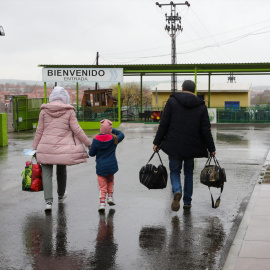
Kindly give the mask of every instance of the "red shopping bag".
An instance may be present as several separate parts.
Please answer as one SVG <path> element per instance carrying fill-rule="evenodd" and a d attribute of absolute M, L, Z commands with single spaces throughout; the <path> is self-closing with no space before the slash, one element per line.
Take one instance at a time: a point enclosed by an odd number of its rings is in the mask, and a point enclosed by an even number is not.
<path fill-rule="evenodd" d="M 43 190 L 42 179 L 42 169 L 40 164 L 33 164 L 32 162 L 32 168 L 31 185 L 31 191 L 41 191 Z M 33 162 L 33 159 L 32 160 Z"/>

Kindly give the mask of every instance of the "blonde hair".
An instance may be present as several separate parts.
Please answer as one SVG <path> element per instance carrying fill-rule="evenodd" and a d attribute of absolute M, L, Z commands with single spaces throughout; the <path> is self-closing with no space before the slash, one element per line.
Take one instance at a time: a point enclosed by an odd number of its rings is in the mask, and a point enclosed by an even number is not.
<path fill-rule="evenodd" d="M 118 137 L 114 134 L 110 134 L 113 136 L 114 140 L 114 144 L 116 144 L 117 146 L 118 142 Z"/>

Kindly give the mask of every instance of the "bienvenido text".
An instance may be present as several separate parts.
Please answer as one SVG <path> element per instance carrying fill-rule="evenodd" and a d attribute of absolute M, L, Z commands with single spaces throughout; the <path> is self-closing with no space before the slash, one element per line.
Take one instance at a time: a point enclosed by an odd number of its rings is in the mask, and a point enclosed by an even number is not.
<path fill-rule="evenodd" d="M 96 69 L 88 70 L 79 70 L 81 69 L 73 70 L 60 70 L 54 69 L 56 70 L 47 70 L 47 75 L 50 76 L 56 76 L 73 77 L 77 77 L 94 76 L 103 76 L 105 75 L 105 71 L 101 69 L 102 70 L 94 70 Z"/>

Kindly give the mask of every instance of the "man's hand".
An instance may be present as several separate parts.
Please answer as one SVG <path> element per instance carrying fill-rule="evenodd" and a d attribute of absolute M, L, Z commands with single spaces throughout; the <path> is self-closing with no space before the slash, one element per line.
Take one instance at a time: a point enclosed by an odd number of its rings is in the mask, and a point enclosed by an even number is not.
<path fill-rule="evenodd" d="M 154 145 L 153 148 L 154 152 L 158 152 L 159 150 L 158 146 L 156 145 Z"/>
<path fill-rule="evenodd" d="M 210 152 L 211 156 L 215 156 L 216 152 L 211 152 L 211 154 Z"/>

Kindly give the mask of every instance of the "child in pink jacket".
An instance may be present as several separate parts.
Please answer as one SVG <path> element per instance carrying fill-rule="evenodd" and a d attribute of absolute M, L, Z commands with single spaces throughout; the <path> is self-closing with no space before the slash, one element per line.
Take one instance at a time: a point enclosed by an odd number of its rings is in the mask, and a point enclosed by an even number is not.
<path fill-rule="evenodd" d="M 112 128 L 112 123 L 109 119 L 105 119 L 101 121 L 100 133 L 93 139 L 89 155 L 93 157 L 96 156 L 96 173 L 97 173 L 100 192 L 100 199 L 99 212 L 104 212 L 106 204 L 105 201 L 108 193 L 107 202 L 110 205 L 115 205 L 113 195 L 114 179 L 114 175 L 118 170 L 118 165 L 115 153 L 117 146 L 124 138 L 124 134 L 120 131 L 116 129 Z"/>

